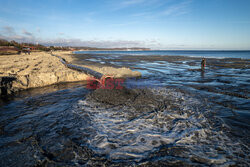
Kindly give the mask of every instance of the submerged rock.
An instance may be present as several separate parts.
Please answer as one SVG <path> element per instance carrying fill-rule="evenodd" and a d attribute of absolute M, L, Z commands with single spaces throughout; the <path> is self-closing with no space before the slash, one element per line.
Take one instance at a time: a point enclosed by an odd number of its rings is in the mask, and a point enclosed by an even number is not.
<path fill-rule="evenodd" d="M 98 89 L 89 94 L 88 97 L 93 99 L 104 104 L 119 105 L 124 105 L 129 104 L 134 106 L 139 105 L 143 105 L 152 106 L 152 105 L 156 106 L 158 105 L 160 101 L 157 99 L 161 98 L 161 97 L 154 94 L 149 90 L 145 89 L 128 89 L 124 87 L 123 89 Z"/>
<path fill-rule="evenodd" d="M 126 106 L 130 108 L 133 108 L 133 110 L 127 110 L 127 114 L 126 115 L 128 120 L 131 120 L 141 115 L 148 114 L 148 113 L 158 111 L 163 109 L 167 107 L 168 99 L 164 98 L 161 96 L 153 94 L 151 90 L 145 89 L 130 89 L 124 88 L 122 89 L 98 89 L 89 94 L 87 97 L 88 100 L 98 102 L 100 106 L 119 106 L 121 107 Z"/>

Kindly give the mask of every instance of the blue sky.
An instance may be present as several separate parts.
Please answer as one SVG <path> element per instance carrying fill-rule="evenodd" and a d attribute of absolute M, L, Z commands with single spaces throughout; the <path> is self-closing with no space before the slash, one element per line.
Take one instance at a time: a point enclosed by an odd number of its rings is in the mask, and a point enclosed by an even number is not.
<path fill-rule="evenodd" d="M 82 46 L 105 47 L 149 47 L 155 49 L 250 49 L 250 0 L 87 0 L 41 0 L 37 1 L 25 0 L 0 0 L 0 38 L 4 38 L 10 40 L 39 43 L 51 45 L 67 45 Z"/>

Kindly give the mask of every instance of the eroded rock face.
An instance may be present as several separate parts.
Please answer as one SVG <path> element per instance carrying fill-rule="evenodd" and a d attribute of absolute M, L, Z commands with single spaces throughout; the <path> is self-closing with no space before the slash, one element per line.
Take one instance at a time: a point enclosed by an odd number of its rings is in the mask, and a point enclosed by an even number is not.
<path fill-rule="evenodd" d="M 56 72 L 38 73 L 32 73 L 28 75 L 22 76 L 17 76 L 17 80 L 14 82 L 13 83 L 13 87 L 15 88 L 19 88 L 23 89 L 39 87 L 45 86 L 62 82 L 71 82 L 85 80 L 89 77 L 86 74 L 73 71 L 63 71 L 61 72 Z"/>
<path fill-rule="evenodd" d="M 0 56 L 0 77 L 12 77 L 16 79 L 11 81 L 7 84 L 1 84 L 1 87 L 4 87 L 0 92 L 1 95 L 3 93 L 8 94 L 17 90 L 32 88 L 41 87 L 58 83 L 63 82 L 71 82 L 87 80 L 90 76 L 82 72 L 76 71 L 68 68 L 63 64 L 60 61 L 58 57 L 51 56 L 49 53 L 44 52 L 40 52 L 36 53 L 31 53 L 31 55 L 22 55 Z M 129 77 L 140 76 L 140 72 L 133 71 L 127 68 L 101 67 L 103 68 L 93 67 L 87 67 L 106 75 L 111 75 L 118 78 L 121 77 Z M 68 52 L 67 54 L 63 52 L 61 53 L 59 52 L 55 54 L 61 57 L 70 61 L 72 59 Z"/>
<path fill-rule="evenodd" d="M 7 94 L 11 94 L 13 92 L 12 83 L 12 82 L 16 80 L 16 78 L 14 77 L 0 77 L 0 96 L 7 95 Z"/>
<path fill-rule="evenodd" d="M 43 52 L 33 53 L 30 55 L 22 55 L 0 56 L 0 77 L 4 78 L 1 80 L 1 90 L 0 94 L 10 94 L 18 90 L 45 86 L 61 82 L 70 82 L 86 80 L 88 75 L 67 68 L 60 62 L 58 58 L 52 56 L 48 53 Z"/>

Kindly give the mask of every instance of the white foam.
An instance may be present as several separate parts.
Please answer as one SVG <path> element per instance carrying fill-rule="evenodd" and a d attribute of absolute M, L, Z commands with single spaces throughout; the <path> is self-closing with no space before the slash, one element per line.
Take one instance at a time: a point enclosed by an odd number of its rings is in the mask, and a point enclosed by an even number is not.
<path fill-rule="evenodd" d="M 77 107 L 79 109 L 74 111 L 80 115 L 88 113 L 96 131 L 96 136 L 89 140 L 90 147 L 99 154 L 106 154 L 111 159 L 142 159 L 147 157 L 151 153 L 159 149 L 161 146 L 169 144 L 188 148 L 190 157 L 200 158 L 204 159 L 209 164 L 222 164 L 230 162 L 232 161 L 226 157 L 233 154 L 232 148 L 237 147 L 240 151 L 240 147 L 231 145 L 230 140 L 222 131 L 216 131 L 210 126 L 209 122 L 203 113 L 208 112 L 206 109 L 200 106 L 204 106 L 201 101 L 195 98 L 187 96 L 182 93 L 172 89 L 159 88 L 150 90 L 155 94 L 161 95 L 169 98 L 175 107 L 168 106 L 163 111 L 155 112 L 137 118 L 129 121 L 127 115 L 136 111 L 133 107 L 125 106 L 120 106 L 102 107 L 97 103 L 89 99 L 79 101 Z M 219 153 L 217 149 L 219 146 L 226 154 Z M 179 156 L 185 156 L 184 154 Z"/>

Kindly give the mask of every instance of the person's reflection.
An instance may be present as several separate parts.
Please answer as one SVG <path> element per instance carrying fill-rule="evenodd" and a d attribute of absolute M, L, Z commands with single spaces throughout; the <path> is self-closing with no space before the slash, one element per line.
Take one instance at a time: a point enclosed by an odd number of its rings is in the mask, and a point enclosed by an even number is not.
<path fill-rule="evenodd" d="M 201 65 L 201 77 L 204 78 L 205 69 L 206 63 L 206 59 L 204 58 L 202 58 Z"/>
<path fill-rule="evenodd" d="M 203 79 L 205 75 L 205 71 L 203 70 L 201 70 L 201 76 Z"/>

